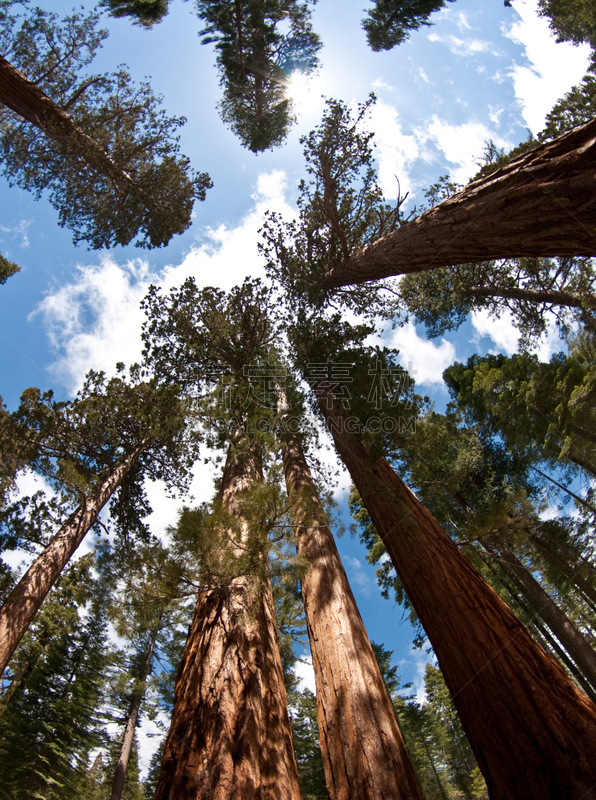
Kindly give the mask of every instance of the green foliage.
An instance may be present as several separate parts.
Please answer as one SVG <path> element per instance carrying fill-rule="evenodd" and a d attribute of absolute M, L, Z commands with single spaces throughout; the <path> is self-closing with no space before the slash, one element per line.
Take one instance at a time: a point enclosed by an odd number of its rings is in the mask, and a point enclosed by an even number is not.
<path fill-rule="evenodd" d="M 538 0 L 539 14 L 549 18 L 549 26 L 556 36 L 558 41 L 570 41 L 576 44 L 587 42 L 596 49 L 596 8 L 591 0 Z"/>
<path fill-rule="evenodd" d="M 351 110 L 341 101 L 328 99 L 322 121 L 309 135 L 301 138 L 308 178 L 300 181 L 298 205 L 300 212 L 298 220 L 287 223 L 277 213 L 269 213 L 262 231 L 264 243 L 259 246 L 267 261 L 267 273 L 283 290 L 293 308 L 309 303 L 320 306 L 326 302 L 352 308 L 362 313 L 391 315 L 395 310 L 390 302 L 392 282 L 338 291 L 330 298 L 316 288 L 317 281 L 329 270 L 369 244 L 398 227 L 401 221 L 401 206 L 407 197 L 398 197 L 396 206 L 391 206 L 385 199 L 377 183 L 377 175 L 373 161 L 373 134 L 366 130 L 370 108 L 375 103 L 375 96 L 371 94 L 366 102 Z"/>
<path fill-rule="evenodd" d="M 390 695 L 404 740 L 424 797 L 430 800 L 483 800 L 488 797 L 486 787 L 439 669 L 427 663 L 425 671 L 425 699 L 420 703 L 411 695 L 402 694 L 412 685 L 402 686 L 396 666 L 392 665 L 393 652 L 385 649 L 382 645 L 371 642 L 386 687 Z"/>
<path fill-rule="evenodd" d="M 303 800 L 328 800 L 322 757 L 320 749 L 316 701 L 315 695 L 307 688 L 300 692 L 296 691 L 289 696 L 291 708 L 293 748 L 297 763 Z"/>
<path fill-rule="evenodd" d="M 594 347 L 591 336 L 581 335 L 571 349 L 569 355 L 555 354 L 547 365 L 528 355 L 471 357 L 466 365 L 456 364 L 446 370 L 444 377 L 455 401 L 465 406 L 470 417 L 503 439 L 511 450 L 519 452 L 533 451 L 551 465 L 575 465 L 596 475 L 596 462 L 593 414 L 593 400 L 595 373 Z"/>
<path fill-rule="evenodd" d="M 419 619 L 391 562 L 386 556 L 386 549 L 377 531 L 373 524 L 368 511 L 364 505 L 357 490 L 352 486 L 348 501 L 350 513 L 360 528 L 360 541 L 368 548 L 367 561 L 372 564 L 380 564 L 376 571 L 377 581 L 381 589 L 382 596 L 388 600 L 392 595 L 396 603 L 402 607 L 407 618 L 414 629 L 413 645 L 417 648 L 422 648 L 426 641 L 426 636 Z M 380 652 L 373 646 L 382 674 L 387 664 L 386 658 L 380 659 Z"/>
<path fill-rule="evenodd" d="M 405 275 L 400 282 L 398 291 L 403 303 L 402 317 L 412 314 L 417 322 L 425 324 L 428 335 L 434 337 L 459 328 L 470 312 L 484 309 L 497 318 L 510 311 L 521 334 L 521 346 L 525 348 L 545 334 L 549 322 L 554 319 L 562 334 L 568 334 L 578 322 L 594 328 L 594 312 L 596 308 L 596 277 L 592 258 L 520 258 L 461 265 Z"/>
<path fill-rule="evenodd" d="M 114 74 L 90 75 L 84 72 L 107 33 L 97 29 L 97 13 L 84 17 L 77 13 L 58 23 L 57 15 L 35 9 L 23 17 L 8 14 L 14 0 L 5 0 L 0 7 L 0 44 L 6 58 L 68 115 L 83 137 L 53 131 L 51 120 L 44 123 L 47 136 L 40 134 L 40 129 L 5 107 L 1 112 L 0 157 L 3 163 L 3 173 L 10 183 L 33 193 L 36 199 L 49 190 L 49 200 L 59 212 L 59 224 L 73 230 L 75 243 L 85 240 L 92 249 L 127 244 L 140 234 L 136 244 L 143 247 L 158 247 L 167 244 L 175 233 L 181 233 L 189 227 L 194 199 L 203 199 L 211 183 L 207 174 L 194 174 L 187 158 L 179 155 L 178 138 L 174 133 L 184 122 L 183 118 L 168 117 L 147 83 L 135 87 L 126 69 L 121 66 Z"/>
<path fill-rule="evenodd" d="M 428 20 L 431 15 L 445 7 L 448 0 L 373 0 L 373 8 L 367 10 L 367 18 L 361 23 L 366 33 L 368 43 L 373 51 L 389 50 L 407 40 L 412 32 L 423 26 L 428 26 L 432 24 Z"/>
<path fill-rule="evenodd" d="M 168 13 L 170 0 L 101 0 L 100 6 L 106 9 L 111 16 L 118 17 L 131 17 L 135 23 L 144 26 L 148 28 L 155 24 L 160 22 Z"/>
<path fill-rule="evenodd" d="M 104 721 L 99 712 L 109 655 L 101 603 L 94 599 L 86 615 L 78 604 L 93 585 L 88 561 L 74 565 L 55 588 L 16 653 L 9 667 L 12 680 L 4 693 L 5 705 L 0 721 L 0 784 L 13 800 L 36 798 L 43 800 L 73 800 L 85 793 L 87 785 L 87 761 L 90 751 L 101 743 L 101 729 Z"/>
<path fill-rule="evenodd" d="M 20 271 L 22 270 L 16 263 L 8 261 L 5 257 L 0 254 L 0 285 L 5 283 L 8 279 L 10 277 Z"/>
<path fill-rule="evenodd" d="M 50 481 L 63 498 L 66 512 L 69 502 L 76 503 L 112 470 L 118 462 L 140 446 L 144 448 L 134 468 L 119 488 L 112 502 L 112 517 L 120 530 L 147 535 L 141 519 L 151 512 L 143 488 L 143 475 L 164 481 L 171 487 L 184 487 L 197 451 L 198 434 L 186 428 L 186 410 L 178 395 L 177 387 L 154 387 L 139 380 L 137 373 L 133 371 L 133 380 L 129 383 L 123 375 L 107 380 L 103 373 L 89 372 L 82 389 L 73 401 L 54 401 L 52 392 L 42 393 L 32 387 L 23 393 L 20 406 L 10 418 L 10 424 L 22 446 L 24 463 Z"/>
<path fill-rule="evenodd" d="M 318 67 L 317 53 L 322 45 L 318 37 L 311 29 L 307 4 L 289 0 L 250 0 L 240 3 L 229 0 L 196 0 L 197 10 L 206 27 L 200 32 L 203 43 L 215 43 L 218 66 L 224 91 L 220 106 L 220 112 L 223 120 L 239 138 L 243 145 L 254 153 L 282 145 L 294 120 L 291 100 L 287 95 L 287 81 L 294 70 L 309 74 Z M 289 24 L 289 33 L 279 33 L 278 26 L 285 22 Z"/>

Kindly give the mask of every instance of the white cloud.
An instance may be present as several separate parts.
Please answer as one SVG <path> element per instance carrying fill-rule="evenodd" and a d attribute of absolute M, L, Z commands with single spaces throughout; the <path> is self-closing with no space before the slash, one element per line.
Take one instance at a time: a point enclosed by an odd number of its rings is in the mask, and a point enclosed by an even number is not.
<path fill-rule="evenodd" d="M 497 350 L 510 356 L 519 351 L 520 333 L 510 312 L 505 312 L 498 318 L 491 316 L 487 309 L 472 312 L 471 319 L 475 334 L 471 341 L 481 351 L 487 349 L 480 346 L 480 339 L 485 336 L 489 337 L 495 345 Z M 539 359 L 546 362 L 553 354 L 561 350 L 562 344 L 554 320 L 548 322 L 546 335 L 534 346 L 530 350 L 538 355 Z"/>
<path fill-rule="evenodd" d="M 399 349 L 399 360 L 403 367 L 407 369 L 415 381 L 417 386 L 424 386 L 438 388 L 443 386 L 442 373 L 456 358 L 456 352 L 453 344 L 444 339 L 437 345 L 418 336 L 415 327 L 411 322 L 392 331 L 389 342 L 385 341 L 388 346 Z"/>
<path fill-rule="evenodd" d="M 428 127 L 428 136 L 443 153 L 448 161 L 456 166 L 452 171 L 452 178 L 459 183 L 466 183 L 478 170 L 478 163 L 484 149 L 485 142 L 491 138 L 499 147 L 509 147 L 510 144 L 481 123 L 472 121 L 459 124 L 452 124 L 434 115 Z"/>
<path fill-rule="evenodd" d="M 499 54 L 494 50 L 494 46 L 489 42 L 476 39 L 462 39 L 451 34 L 443 37 L 435 33 L 433 33 L 428 36 L 429 41 L 434 42 L 438 42 L 446 44 L 450 51 L 456 55 L 467 56 L 485 52 L 489 52 L 495 55 Z"/>
<path fill-rule="evenodd" d="M 139 305 L 151 283 L 158 284 L 166 291 L 180 284 L 189 276 L 194 276 L 199 287 L 216 284 L 222 288 L 229 289 L 247 277 L 263 276 L 263 260 L 257 252 L 258 230 L 263 224 L 265 210 L 280 210 L 287 219 L 295 212 L 284 202 L 285 174 L 278 170 L 259 176 L 253 199 L 254 205 L 234 229 L 224 225 L 204 231 L 202 244 L 194 246 L 179 265 L 169 265 L 160 273 L 151 269 L 146 261 L 137 259 L 120 266 L 111 255 L 103 257 L 99 264 L 79 268 L 77 279 L 48 294 L 32 314 L 41 316 L 57 358 L 50 366 L 52 373 L 72 391 L 79 387 L 87 371 L 92 368 L 112 373 L 117 362 L 132 363 L 140 358 L 142 349 L 141 328 L 144 317 Z"/>
<path fill-rule="evenodd" d="M 366 571 L 362 563 L 358 558 L 351 556 L 346 556 L 344 559 L 346 567 L 349 568 L 349 580 L 351 584 L 357 586 L 363 596 L 366 597 L 371 597 L 371 588 L 375 585 Z"/>
<path fill-rule="evenodd" d="M 523 116 L 528 126 L 535 134 L 544 127 L 545 117 L 556 101 L 581 80 L 588 66 L 590 55 L 590 48 L 587 44 L 578 46 L 568 43 L 557 43 L 549 28 L 547 19 L 538 15 L 537 8 L 537 0 L 516 0 L 514 8 L 521 18 L 504 31 L 505 35 L 513 41 L 524 45 L 530 65 L 513 64 L 509 74 L 513 77 L 515 95 L 521 104 Z"/>
<path fill-rule="evenodd" d="M 396 177 L 399 179 L 401 196 L 410 190 L 409 171 L 412 163 L 419 156 L 419 146 L 416 136 L 404 134 L 400 124 L 397 110 L 393 107 L 378 100 L 371 110 L 369 128 L 375 135 L 376 150 L 375 155 L 379 165 L 379 184 L 384 194 L 388 198 L 396 197 L 398 187 Z"/>
<path fill-rule="evenodd" d="M 294 667 L 294 672 L 300 681 L 299 688 L 302 692 L 306 687 L 316 694 L 316 688 L 314 670 L 312 663 L 312 657 L 309 655 L 300 657 Z"/>
<path fill-rule="evenodd" d="M 436 658 L 433 656 L 429 657 L 427 653 L 423 650 L 412 648 L 409 654 L 406 658 L 400 660 L 398 664 L 400 673 L 407 670 L 408 677 L 408 681 L 412 681 L 413 685 L 412 689 L 415 695 L 415 699 L 418 704 L 422 704 L 426 701 L 425 684 L 424 680 L 427 662 L 436 665 Z"/>
<path fill-rule="evenodd" d="M 19 247 L 23 249 L 29 247 L 30 242 L 28 236 L 27 230 L 32 221 L 30 220 L 21 219 L 16 225 L 4 226 L 6 225 L 0 225 L 0 232 L 8 235 L 10 239 L 14 240 L 21 236 Z M 3 235 L 0 239 L 2 242 L 8 237 Z"/>
<path fill-rule="evenodd" d="M 465 12 L 460 10 L 455 16 L 455 22 L 457 26 L 461 31 L 470 30 L 472 29 L 472 27 Z"/>

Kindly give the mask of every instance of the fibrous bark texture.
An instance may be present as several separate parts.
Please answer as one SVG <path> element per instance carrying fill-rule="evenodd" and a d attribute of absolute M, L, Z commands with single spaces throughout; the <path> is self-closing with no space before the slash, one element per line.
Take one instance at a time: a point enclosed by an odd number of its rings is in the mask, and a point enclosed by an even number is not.
<path fill-rule="evenodd" d="M 147 443 L 142 443 L 122 460 L 70 517 L 31 566 L 0 608 L 0 675 L 1 675 L 24 634 L 27 630 L 45 598 L 89 530 L 95 523 L 103 507 L 133 467 L 138 457 L 146 447 Z"/>
<path fill-rule="evenodd" d="M 287 488 L 292 504 L 298 554 L 308 560 L 308 568 L 302 580 L 302 591 L 316 683 L 320 741 L 327 786 L 331 800 L 422 800 L 422 796 L 371 646 L 298 438 L 288 433 L 283 438 L 283 458 Z"/>
<path fill-rule="evenodd" d="M 428 636 L 493 800 L 575 800 L 596 798 L 596 706 L 580 692 L 555 660 L 544 653 L 504 602 L 494 592 L 384 458 L 369 457 L 358 436 L 346 434 L 342 416 L 331 395 L 319 395 L 319 402 L 340 453 Z"/>
<path fill-rule="evenodd" d="M 321 284 L 328 289 L 434 268 L 506 258 L 561 256 L 596 256 L 596 119 L 511 160 L 508 164 L 489 176 L 469 184 L 465 189 L 370 245 L 327 273 Z"/>
<path fill-rule="evenodd" d="M 299 780 L 293 750 L 281 661 L 278 646 L 272 595 L 269 583 L 255 575 L 242 575 L 233 579 L 229 586 L 200 591 L 177 677 L 171 726 L 167 738 L 155 800 L 287 800 L 300 800 Z M 224 472 L 220 496 L 223 506 L 239 518 L 240 512 L 234 499 L 261 477 L 255 460 L 237 455 L 231 446 Z"/>

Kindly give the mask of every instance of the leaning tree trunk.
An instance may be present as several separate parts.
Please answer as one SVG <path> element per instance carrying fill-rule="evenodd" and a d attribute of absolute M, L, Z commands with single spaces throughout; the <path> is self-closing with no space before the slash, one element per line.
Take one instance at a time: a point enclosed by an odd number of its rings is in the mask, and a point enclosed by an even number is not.
<path fill-rule="evenodd" d="M 596 239 L 594 222 L 596 211 L 596 119 L 514 159 L 488 177 L 473 182 L 460 192 L 362 250 L 328 272 L 321 281 L 322 286 L 329 289 L 433 268 L 505 258 L 561 256 L 596 256 Z"/>
<path fill-rule="evenodd" d="M 18 115 L 41 130 L 44 134 L 65 144 L 91 167 L 107 177 L 120 190 L 130 194 L 149 209 L 155 211 L 155 205 L 131 176 L 117 165 L 103 147 L 79 128 L 73 119 L 36 85 L 4 58 L 0 55 L 0 101 Z"/>
<path fill-rule="evenodd" d="M 336 447 L 354 482 L 426 632 L 493 800 L 575 800 L 596 798 L 596 707 L 574 684 L 554 659 L 546 655 L 503 601 L 493 591 L 423 505 L 416 498 L 385 459 L 368 455 L 359 437 L 346 433 L 343 415 L 331 394 L 318 393 L 319 405 L 334 438 Z"/>
<path fill-rule="evenodd" d="M 300 800 L 300 790 L 291 734 L 270 582 L 246 573 L 232 579 L 229 585 L 200 591 L 177 677 L 172 719 L 154 800 Z M 237 501 L 239 492 L 248 490 L 261 476 L 257 453 L 254 447 L 241 455 L 231 445 L 222 479 L 220 498 L 222 506 L 241 520 L 245 533 L 247 529 Z"/>
<path fill-rule="evenodd" d="M 125 782 L 127 770 L 140 708 L 146 689 L 146 682 L 151 670 L 155 646 L 161 617 L 153 630 L 140 673 L 136 678 L 138 688 L 133 693 L 128 712 L 126 724 L 118 761 L 115 772 L 110 800 L 121 800 Z"/>
<path fill-rule="evenodd" d="M 134 466 L 138 457 L 147 448 L 147 443 L 143 442 L 122 460 L 117 465 L 70 517 L 30 567 L 0 608 L 0 676 L 48 593 L 89 530 L 95 523 L 103 507 Z"/>
<path fill-rule="evenodd" d="M 422 800 L 422 796 L 398 726 L 394 711 L 354 598 L 299 440 L 284 426 L 282 450 L 287 489 L 292 505 L 298 554 L 307 560 L 308 568 L 302 580 L 302 593 L 315 675 L 320 742 L 327 786 L 331 800 L 407 800 Z"/>
<path fill-rule="evenodd" d="M 516 577 L 523 588 L 524 595 L 534 614 L 540 616 L 560 642 L 571 657 L 592 687 L 596 692 L 596 653 L 589 643 L 569 618 L 556 604 L 531 573 L 519 560 L 509 548 L 501 542 L 497 541 L 492 543 L 497 552 L 492 555 L 500 560 L 504 569 Z"/>

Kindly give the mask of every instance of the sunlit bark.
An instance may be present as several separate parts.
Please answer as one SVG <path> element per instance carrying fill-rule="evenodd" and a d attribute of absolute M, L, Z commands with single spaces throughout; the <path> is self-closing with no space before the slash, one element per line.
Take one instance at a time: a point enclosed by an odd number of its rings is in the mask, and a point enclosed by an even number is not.
<path fill-rule="evenodd" d="M 321 284 L 328 289 L 434 268 L 506 258 L 561 256 L 596 256 L 596 119 L 509 161 L 507 165 L 485 178 L 473 182 L 460 192 L 367 247 L 327 273 Z"/>

